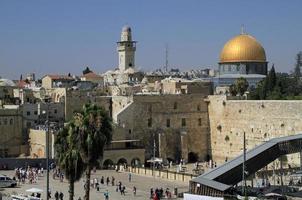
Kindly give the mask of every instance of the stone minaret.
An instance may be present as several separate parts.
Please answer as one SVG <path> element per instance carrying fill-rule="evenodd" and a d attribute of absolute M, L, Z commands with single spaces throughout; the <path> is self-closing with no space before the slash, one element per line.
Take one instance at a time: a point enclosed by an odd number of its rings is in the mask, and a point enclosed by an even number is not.
<path fill-rule="evenodd" d="M 120 71 L 124 71 L 128 69 L 130 67 L 134 68 L 135 66 L 135 57 L 136 45 L 136 41 L 132 41 L 132 39 L 131 28 L 128 26 L 124 26 L 122 30 L 121 37 L 121 41 L 117 42 L 117 48 L 119 56 L 119 69 Z"/>

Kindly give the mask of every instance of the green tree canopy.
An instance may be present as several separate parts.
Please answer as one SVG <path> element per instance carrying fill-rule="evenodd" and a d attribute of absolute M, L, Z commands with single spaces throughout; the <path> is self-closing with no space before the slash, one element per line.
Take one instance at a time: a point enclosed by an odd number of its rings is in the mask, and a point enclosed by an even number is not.
<path fill-rule="evenodd" d="M 246 92 L 249 86 L 248 82 L 245 78 L 241 77 L 237 79 L 236 79 L 234 83 L 235 89 L 238 95 L 239 94 L 241 96 Z"/>
<path fill-rule="evenodd" d="M 71 121 L 68 126 L 64 127 L 58 134 L 55 141 L 56 157 L 57 163 L 59 166 L 64 172 L 66 177 L 69 182 L 69 200 L 73 200 L 74 194 L 74 183 L 79 180 L 82 176 L 84 172 L 86 167 L 80 155 L 79 148 L 77 147 L 78 139 L 78 132 L 76 132 L 75 127 L 72 121 Z"/>
<path fill-rule="evenodd" d="M 84 199 L 89 200 L 90 184 L 90 174 L 93 167 L 98 167 L 100 163 L 99 162 L 103 157 L 104 148 L 106 144 L 110 144 L 112 137 L 112 123 L 107 111 L 106 111 L 101 107 L 95 105 L 87 104 L 83 108 L 83 113 L 78 113 L 75 119 L 75 126 L 79 133 L 79 144 L 81 157 L 87 166 L 86 171 L 86 181 L 85 194 Z"/>

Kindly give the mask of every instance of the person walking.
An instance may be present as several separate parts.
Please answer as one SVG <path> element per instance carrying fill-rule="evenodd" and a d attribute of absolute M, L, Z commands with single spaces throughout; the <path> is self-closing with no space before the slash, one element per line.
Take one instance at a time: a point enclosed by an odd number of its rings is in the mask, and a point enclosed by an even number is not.
<path fill-rule="evenodd" d="M 110 178 L 108 177 L 107 176 L 106 182 L 107 186 L 108 186 L 110 182 Z"/>
<path fill-rule="evenodd" d="M 153 193 L 154 194 L 153 188 L 151 188 L 150 191 L 150 199 L 154 198 L 153 197 Z"/>
<path fill-rule="evenodd" d="M 61 191 L 59 195 L 60 200 L 63 200 L 64 199 L 64 195 Z"/>
<path fill-rule="evenodd" d="M 113 175 L 111 181 L 112 182 L 112 186 L 116 185 L 115 184 L 115 179 Z"/>
<path fill-rule="evenodd" d="M 105 200 L 109 200 L 109 193 L 107 189 L 106 192 L 105 191 L 104 196 Z"/>
<path fill-rule="evenodd" d="M 135 186 L 133 188 L 133 193 L 135 197 L 136 195 L 136 190 L 137 190 Z"/>
<path fill-rule="evenodd" d="M 55 200 L 59 200 L 59 194 L 57 190 L 55 193 Z"/>
<path fill-rule="evenodd" d="M 125 197 L 125 191 L 126 187 L 124 185 L 122 188 L 122 193 Z"/>
<path fill-rule="evenodd" d="M 132 176 L 131 172 L 129 172 L 128 176 L 129 182 L 131 182 Z"/>

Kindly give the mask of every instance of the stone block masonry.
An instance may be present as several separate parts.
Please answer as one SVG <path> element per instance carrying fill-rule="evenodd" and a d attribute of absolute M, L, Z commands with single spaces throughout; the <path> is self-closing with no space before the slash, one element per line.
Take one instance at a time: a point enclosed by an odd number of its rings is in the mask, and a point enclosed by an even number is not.
<path fill-rule="evenodd" d="M 224 96 L 208 96 L 208 107 L 210 127 L 210 151 L 214 162 L 222 163 L 241 154 L 243 149 L 243 133 L 246 133 L 247 150 L 248 150 L 272 138 L 290 135 L 300 133 L 302 132 L 302 101 L 276 100 L 267 100 L 263 101 L 255 100 L 229 100 Z M 287 160 L 294 165 L 298 165 L 299 160 L 297 155 L 289 155 Z"/>

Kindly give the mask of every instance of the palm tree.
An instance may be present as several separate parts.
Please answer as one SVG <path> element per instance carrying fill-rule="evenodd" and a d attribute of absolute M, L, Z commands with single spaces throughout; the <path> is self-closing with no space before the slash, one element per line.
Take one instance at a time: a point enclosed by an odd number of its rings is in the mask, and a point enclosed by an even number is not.
<path fill-rule="evenodd" d="M 69 182 L 69 200 L 73 200 L 74 194 L 74 183 L 79 180 L 82 176 L 85 170 L 85 164 L 82 159 L 80 155 L 80 152 L 77 146 L 79 135 L 77 130 L 73 122 L 70 122 L 68 126 L 64 127 L 59 133 L 56 138 L 55 144 L 56 152 L 56 158 L 57 162 L 60 167 L 65 173 L 65 175 Z"/>
<path fill-rule="evenodd" d="M 80 154 L 83 161 L 86 165 L 86 170 L 85 174 L 86 178 L 85 189 L 85 193 L 84 200 L 89 200 L 90 185 L 90 181 L 91 171 L 93 167 L 99 167 L 99 161 L 102 160 L 105 145 L 110 143 L 112 138 L 112 125 L 111 120 L 107 112 L 101 107 L 95 105 L 87 104 L 83 108 L 83 113 L 78 113 L 75 119 L 75 125 L 79 132 L 79 140 Z"/>

